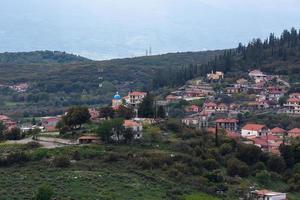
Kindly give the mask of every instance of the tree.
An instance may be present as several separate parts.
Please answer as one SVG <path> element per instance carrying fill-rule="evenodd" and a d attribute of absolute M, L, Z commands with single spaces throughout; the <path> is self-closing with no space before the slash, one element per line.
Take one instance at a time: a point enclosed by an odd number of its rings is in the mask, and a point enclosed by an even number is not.
<path fill-rule="evenodd" d="M 7 138 L 5 139 L 12 140 L 20 140 L 22 137 L 21 129 L 17 127 L 15 127 L 13 128 L 7 132 L 5 136 Z"/>
<path fill-rule="evenodd" d="M 44 185 L 40 187 L 37 192 L 34 198 L 36 200 L 51 200 L 53 196 L 54 193 L 52 189 L 47 185 Z"/>
<path fill-rule="evenodd" d="M 245 177 L 249 175 L 249 168 L 247 164 L 235 158 L 231 158 L 233 159 L 228 160 L 227 165 L 227 171 L 228 175 L 232 176 L 236 176 L 237 175 L 241 177 Z"/>
<path fill-rule="evenodd" d="M 236 147 L 238 147 L 237 152 L 237 158 L 245 162 L 249 165 L 255 164 L 259 159 L 262 152 L 260 148 L 254 145 L 240 144 Z"/>
<path fill-rule="evenodd" d="M 63 120 L 64 124 L 73 129 L 74 128 L 76 128 L 79 124 L 79 128 L 81 128 L 82 124 L 87 123 L 90 119 L 91 115 L 90 117 L 89 111 L 87 107 L 73 107 L 69 109 L 68 109 L 67 113 L 64 117 L 63 115 Z"/>
<path fill-rule="evenodd" d="M 36 125 L 36 119 L 34 118 L 32 118 L 31 123 L 32 125 Z"/>
<path fill-rule="evenodd" d="M 5 125 L 1 122 L 0 123 L 0 140 L 6 139 L 3 137 L 5 137 L 4 133 L 6 128 L 5 129 Z"/>
<path fill-rule="evenodd" d="M 284 159 L 282 157 L 273 155 L 274 156 L 272 156 L 268 159 L 267 164 L 268 169 L 275 172 L 280 173 L 284 172 L 284 171 L 286 167 L 286 165 Z"/>
<path fill-rule="evenodd" d="M 154 99 L 152 95 L 150 94 L 148 94 L 143 100 L 139 107 L 139 110 L 138 111 L 139 117 L 144 118 L 153 118 L 154 116 L 154 110 L 153 105 Z"/>
<path fill-rule="evenodd" d="M 130 119 L 134 117 L 134 113 L 133 109 L 125 107 L 126 106 L 121 105 L 117 111 L 117 113 L 116 113 L 118 118 Z"/>
<path fill-rule="evenodd" d="M 152 143 L 157 142 L 159 141 L 161 137 L 160 129 L 159 127 L 151 126 L 153 127 L 149 127 L 144 130 L 144 134 L 145 132 L 144 137 L 145 139 Z"/>
<path fill-rule="evenodd" d="M 166 116 L 165 110 L 163 106 L 159 106 L 158 108 L 157 115 L 158 118 L 164 119 Z"/>
<path fill-rule="evenodd" d="M 123 136 L 126 143 L 127 143 L 131 142 L 134 138 L 134 133 L 132 129 L 130 128 L 126 128 L 124 131 Z"/>
<path fill-rule="evenodd" d="M 100 117 L 103 118 L 107 119 L 112 118 L 114 118 L 115 113 L 113 109 L 111 109 L 113 108 L 109 106 L 107 107 L 101 108 L 100 111 Z"/>
<path fill-rule="evenodd" d="M 111 121 L 105 120 L 107 121 L 103 121 L 99 126 L 97 130 L 98 135 L 100 136 L 102 141 L 106 143 L 109 143 L 111 141 L 111 137 L 113 134 L 113 130 L 112 132 L 113 127 L 113 123 L 112 125 Z"/>

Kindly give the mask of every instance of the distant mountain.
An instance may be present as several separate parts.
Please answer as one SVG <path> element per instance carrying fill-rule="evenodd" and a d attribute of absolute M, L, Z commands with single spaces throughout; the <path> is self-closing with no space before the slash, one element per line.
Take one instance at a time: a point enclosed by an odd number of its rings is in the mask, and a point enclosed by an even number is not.
<path fill-rule="evenodd" d="M 35 51 L 33 52 L 25 52 L 7 53 L 9 52 L 4 53 L 0 53 L 0 64 L 20 64 L 49 63 L 67 63 L 82 62 L 89 61 L 88 59 L 77 55 L 65 53 L 66 52 L 54 51 Z"/>

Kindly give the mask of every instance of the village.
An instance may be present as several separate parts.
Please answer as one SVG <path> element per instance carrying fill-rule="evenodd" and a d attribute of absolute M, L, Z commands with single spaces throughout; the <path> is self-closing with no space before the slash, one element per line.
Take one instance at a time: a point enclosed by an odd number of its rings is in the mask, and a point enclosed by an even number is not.
<path fill-rule="evenodd" d="M 88 108 L 90 121 L 97 123 L 110 119 L 110 112 L 117 112 L 121 109 L 129 109 L 126 111 L 131 112 L 128 118 L 123 121 L 124 128 L 132 130 L 134 135 L 133 138 L 137 140 L 143 137 L 143 127 L 159 123 L 169 116 L 173 104 L 184 103 L 183 111 L 185 115 L 180 118 L 181 123 L 187 126 L 192 127 L 198 130 L 205 131 L 213 135 L 224 134 L 233 139 L 246 144 L 250 144 L 258 146 L 262 151 L 279 155 L 279 151 L 280 145 L 290 143 L 295 139 L 300 137 L 300 126 L 287 130 L 280 127 L 268 127 L 264 124 L 254 123 L 247 120 L 240 124 L 239 118 L 240 114 L 252 112 L 258 115 L 262 113 L 284 114 L 294 116 L 300 115 L 300 93 L 295 93 L 287 94 L 289 90 L 289 83 L 285 81 L 276 75 L 267 75 L 259 70 L 254 70 L 248 73 L 248 77 L 240 78 L 234 83 L 227 84 L 222 87 L 217 86 L 224 80 L 225 76 L 223 72 L 218 71 L 207 74 L 207 78 L 191 80 L 185 85 L 170 93 L 162 99 L 155 100 L 155 113 L 153 117 L 149 118 L 140 117 L 139 112 L 140 106 L 149 93 L 145 92 L 133 91 L 126 96 L 122 98 L 118 91 L 113 97 L 110 106 L 104 108 Z M 96 134 L 82 134 L 77 138 L 67 139 L 59 138 L 60 132 L 58 125 L 62 119 L 67 113 L 63 115 L 57 116 L 48 116 L 42 117 L 30 124 L 20 124 L 9 117 L 4 115 L 0 115 L 0 120 L 3 124 L 7 133 L 14 132 L 19 129 L 21 135 L 28 135 L 28 133 L 33 133 L 29 138 L 10 136 L 7 140 L 15 140 L 11 144 L 25 143 L 36 141 L 46 148 L 55 148 L 70 145 L 101 143 L 101 138 Z M 286 195 L 283 193 L 276 193 L 264 190 L 251 194 L 266 197 L 281 197 Z M 112 134 L 111 139 L 115 141 L 124 140 L 124 138 Z M 157 105 L 163 114 L 158 116 L 157 113 Z M 25 90 L 16 88 L 18 91 Z M 38 134 L 34 134 L 36 129 Z M 102 112 L 109 112 L 105 114 Z"/>

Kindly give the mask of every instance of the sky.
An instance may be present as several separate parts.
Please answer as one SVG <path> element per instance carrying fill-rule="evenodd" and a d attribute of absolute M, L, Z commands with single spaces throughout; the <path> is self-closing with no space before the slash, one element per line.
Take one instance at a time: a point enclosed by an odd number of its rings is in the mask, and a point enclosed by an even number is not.
<path fill-rule="evenodd" d="M 44 50 L 53 50 L 64 51 L 81 55 L 90 58 L 98 60 L 138 56 L 145 55 L 146 50 L 151 46 L 153 54 L 160 54 L 170 52 L 197 51 L 229 48 L 236 47 L 239 42 L 246 43 L 254 38 L 265 38 L 271 33 L 279 34 L 284 30 L 293 27 L 300 29 L 300 0 L 294 0 L 25 0 L 0 0 L 0 52 L 10 52 Z"/>

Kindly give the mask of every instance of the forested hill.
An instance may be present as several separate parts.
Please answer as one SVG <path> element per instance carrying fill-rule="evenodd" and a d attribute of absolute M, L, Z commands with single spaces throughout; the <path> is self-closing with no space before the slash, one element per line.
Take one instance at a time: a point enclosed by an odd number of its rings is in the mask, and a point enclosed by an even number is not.
<path fill-rule="evenodd" d="M 28 52 L 4 53 L 0 53 L 0 64 L 23 64 L 44 63 L 67 63 L 80 62 L 87 61 L 89 60 L 83 57 L 63 52 L 55 51 L 35 51 L 33 52 Z"/>
<path fill-rule="evenodd" d="M 260 69 L 268 73 L 282 75 L 286 75 L 289 80 L 293 83 L 300 82 L 300 29 L 298 32 L 294 27 L 290 31 L 286 30 L 278 37 L 272 34 L 264 40 L 260 39 L 254 39 L 246 45 L 240 44 L 237 48 L 223 51 L 222 55 L 217 56 L 205 64 L 200 64 L 196 65 L 191 63 L 191 66 L 174 69 L 163 69 L 157 72 L 153 82 L 157 88 L 165 86 L 174 86 L 183 84 L 187 80 L 191 79 L 198 76 L 204 76 L 212 70 L 219 70 L 231 75 L 230 77 L 240 76 L 253 69 Z"/>

